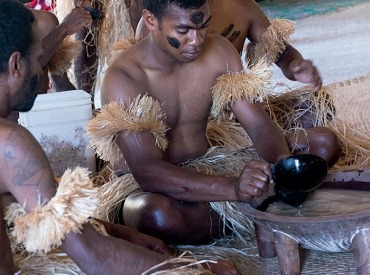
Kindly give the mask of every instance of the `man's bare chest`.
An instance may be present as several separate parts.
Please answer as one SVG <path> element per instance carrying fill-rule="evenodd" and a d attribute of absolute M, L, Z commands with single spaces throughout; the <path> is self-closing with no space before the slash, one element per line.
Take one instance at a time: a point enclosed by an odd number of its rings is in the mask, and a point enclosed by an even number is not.
<path fill-rule="evenodd" d="M 152 85 L 149 94 L 160 102 L 165 113 L 167 121 L 170 125 L 172 127 L 179 123 L 183 124 L 186 123 L 194 123 L 198 121 L 203 121 L 206 116 L 207 118 L 212 102 L 212 97 L 211 84 L 205 85 L 199 81 L 193 80 L 193 81 L 177 83 L 173 81 L 166 81 Z"/>

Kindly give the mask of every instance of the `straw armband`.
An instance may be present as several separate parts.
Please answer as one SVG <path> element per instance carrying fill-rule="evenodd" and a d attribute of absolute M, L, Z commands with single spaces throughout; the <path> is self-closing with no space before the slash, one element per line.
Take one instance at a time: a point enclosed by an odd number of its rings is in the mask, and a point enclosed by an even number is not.
<path fill-rule="evenodd" d="M 155 138 L 155 144 L 163 151 L 167 148 L 168 142 L 166 138 L 166 133 L 168 129 L 165 122 L 165 114 L 159 102 L 152 97 L 147 95 L 138 95 L 126 110 L 122 102 L 112 102 L 102 108 L 99 114 L 87 123 L 87 132 L 90 138 L 90 145 L 95 149 L 97 154 L 104 160 L 113 163 L 117 162 L 122 155 L 118 146 L 115 142 L 117 135 L 122 132 L 126 134 L 137 132 L 151 132 Z"/>
<path fill-rule="evenodd" d="M 26 213 L 20 204 L 14 203 L 9 207 L 6 216 L 7 224 L 15 224 L 10 233 L 18 243 L 22 243 L 27 251 L 32 252 L 39 252 L 46 253 L 55 247 L 60 246 L 66 235 L 71 232 L 80 233 L 83 224 L 87 222 L 91 216 L 93 216 L 97 206 L 98 200 L 96 197 L 96 189 L 93 188 L 91 180 L 89 178 L 87 169 L 78 167 L 72 171 L 69 169 L 63 174 L 56 193 L 54 197 L 45 205 L 37 206 L 31 213 Z"/>
<path fill-rule="evenodd" d="M 244 98 L 254 103 L 263 101 L 270 93 L 270 83 L 272 74 L 270 66 L 263 57 L 255 66 L 251 67 L 249 72 L 245 71 L 223 74 L 218 77 L 212 89 L 213 99 L 213 104 L 211 110 L 211 116 L 215 118 L 221 117 L 224 111 L 229 109 L 229 105 Z"/>
<path fill-rule="evenodd" d="M 274 19 L 270 21 L 270 25 L 266 31 L 263 35 L 261 40 L 257 43 L 249 43 L 247 47 L 247 58 L 251 64 L 255 64 L 264 56 L 266 56 L 268 62 L 273 63 L 277 61 L 280 54 L 284 52 L 289 42 L 289 38 L 294 32 L 294 22 L 290 20 L 284 19 Z"/>
<path fill-rule="evenodd" d="M 48 64 L 48 68 L 50 73 L 54 75 L 61 75 L 69 70 L 73 63 L 73 62 L 82 51 L 82 46 L 79 41 L 75 40 L 73 36 L 67 36 L 63 41 L 56 52 L 51 59 Z"/>

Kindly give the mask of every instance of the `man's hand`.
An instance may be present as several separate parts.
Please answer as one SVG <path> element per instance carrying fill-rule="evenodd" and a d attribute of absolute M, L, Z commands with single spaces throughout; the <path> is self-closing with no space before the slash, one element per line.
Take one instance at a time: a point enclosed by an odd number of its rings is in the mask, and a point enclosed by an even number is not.
<path fill-rule="evenodd" d="M 235 184 L 235 190 L 236 196 L 239 201 L 249 201 L 255 196 L 260 196 L 264 193 L 268 191 L 269 185 L 272 181 L 271 168 L 267 162 L 263 161 L 254 160 L 247 163 L 244 168 L 241 174 L 237 180 Z"/>
<path fill-rule="evenodd" d="M 82 7 L 77 7 L 71 11 L 64 19 L 60 25 L 60 27 L 66 28 L 68 36 L 76 33 L 82 28 L 89 28 L 92 24 L 93 21 L 89 11 L 85 9 Z"/>
<path fill-rule="evenodd" d="M 296 80 L 301 82 L 304 83 L 310 84 L 310 85 L 314 91 L 318 91 L 322 86 L 322 81 L 320 76 L 316 68 L 311 61 L 307 60 L 294 60 L 290 62 L 289 67 L 290 72 L 291 72 Z"/>

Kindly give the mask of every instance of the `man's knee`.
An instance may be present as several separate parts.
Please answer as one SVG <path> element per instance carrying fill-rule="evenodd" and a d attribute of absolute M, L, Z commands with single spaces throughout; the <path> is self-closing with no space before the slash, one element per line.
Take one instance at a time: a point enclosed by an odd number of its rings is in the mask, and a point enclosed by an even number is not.
<path fill-rule="evenodd" d="M 172 198 L 163 195 L 148 193 L 139 193 L 141 194 L 136 194 L 126 199 L 123 209 L 123 219 L 125 224 L 141 232 L 147 233 L 154 232 L 162 232 L 164 235 L 168 232 L 173 232 L 175 228 L 180 226 L 180 228 L 184 226 L 182 216 L 177 206 L 179 202 Z"/>
<path fill-rule="evenodd" d="M 312 136 L 311 142 L 314 146 L 311 148 L 310 153 L 316 154 L 320 156 L 325 159 L 328 163 L 329 167 L 333 166 L 340 156 L 342 152 L 342 148 L 338 137 L 335 132 L 328 128 L 324 127 L 316 127 L 315 131 L 315 135 Z"/>

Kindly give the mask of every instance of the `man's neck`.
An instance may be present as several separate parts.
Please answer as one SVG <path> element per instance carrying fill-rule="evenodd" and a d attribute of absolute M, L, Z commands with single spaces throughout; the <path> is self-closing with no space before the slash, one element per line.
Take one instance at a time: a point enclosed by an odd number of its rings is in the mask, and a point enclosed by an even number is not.
<path fill-rule="evenodd" d="M 1 105 L 0 110 L 0 117 L 3 118 L 7 118 L 11 112 L 9 105 L 9 101 L 7 88 L 5 87 L 3 82 L 0 81 L 0 101 Z"/>

